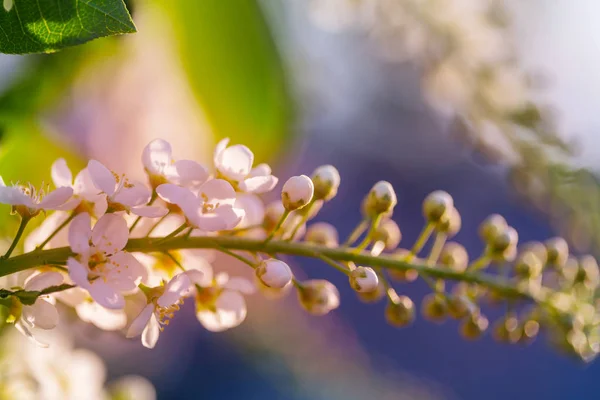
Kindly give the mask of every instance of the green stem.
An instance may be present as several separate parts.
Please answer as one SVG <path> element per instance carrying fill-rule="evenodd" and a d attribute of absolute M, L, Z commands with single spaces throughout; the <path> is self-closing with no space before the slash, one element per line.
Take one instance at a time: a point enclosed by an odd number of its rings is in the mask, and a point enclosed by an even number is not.
<path fill-rule="evenodd" d="M 342 245 L 342 247 L 347 247 L 352 245 L 364 232 L 368 227 L 368 219 L 365 218 L 359 223 L 351 233 L 347 239 Z"/>
<path fill-rule="evenodd" d="M 244 257 L 239 255 L 235 253 L 234 252 L 222 247 L 218 247 L 217 250 L 234 258 L 244 263 L 253 268 L 253 269 L 257 267 L 257 265 Z"/>
<path fill-rule="evenodd" d="M 6 253 L 3 255 L 1 259 L 8 259 L 16 247 L 20 239 L 23 234 L 24 230 L 30 219 L 30 218 L 26 217 L 22 217 L 21 220 L 18 230 L 14 239 Z"/>
<path fill-rule="evenodd" d="M 268 237 L 264 240 L 265 245 L 266 244 L 273 239 L 273 238 L 277 233 L 291 212 L 289 210 L 285 210 L 280 219 L 274 228 L 270 233 Z"/>
<path fill-rule="evenodd" d="M 366 235 L 362 242 L 357 246 L 354 249 L 354 251 L 362 251 L 368 246 L 372 239 L 372 237 L 374 233 L 379 225 L 382 218 L 382 214 L 378 214 L 374 219 L 373 218 L 370 225 L 369 230 Z"/>
<path fill-rule="evenodd" d="M 413 269 L 420 273 L 434 278 L 473 283 L 495 290 L 507 296 L 528 298 L 537 301 L 542 300 L 536 294 L 510 284 L 508 280 L 487 273 L 458 272 L 439 266 L 429 266 L 421 264 L 414 264 L 386 255 L 375 257 L 366 252 L 356 252 L 352 249 L 340 248 L 330 248 L 309 243 L 299 242 L 289 242 L 276 240 L 266 243 L 262 240 L 231 236 L 203 236 L 190 238 L 178 237 L 173 237 L 169 239 L 157 238 L 149 238 L 129 239 L 125 251 L 149 253 L 183 249 L 216 249 L 239 250 L 257 253 L 274 253 L 313 258 L 318 258 L 322 255 L 340 262 L 353 262 L 359 265 L 379 266 L 384 268 L 404 271 Z M 68 257 L 74 255 L 69 247 L 64 247 L 22 254 L 8 259 L 0 259 L 0 277 L 50 263 L 55 264 L 65 264 Z"/>
<path fill-rule="evenodd" d="M 303 214 L 302 214 L 301 218 L 297 224 L 296 224 L 291 233 L 286 240 L 290 241 L 293 240 L 301 226 L 306 223 L 310 214 L 310 212 L 314 206 L 314 205 L 316 201 L 313 196 L 313 199 L 305 206 L 306 210 L 302 209 Z"/>
<path fill-rule="evenodd" d="M 150 235 L 160 224 L 169 214 L 164 215 L 166 216 L 160 217 L 160 218 L 150 229 L 145 236 L 146 237 L 150 237 Z"/>
<path fill-rule="evenodd" d="M 179 260 L 176 259 L 169 251 L 165 251 L 164 254 L 168 256 L 177 266 L 179 268 L 184 272 L 186 272 L 186 271 L 185 267 L 181 264 Z"/>
<path fill-rule="evenodd" d="M 430 222 L 423 228 L 417 240 L 413 246 L 409 254 L 406 258 L 407 261 L 411 261 L 421 250 L 425 244 L 428 240 L 432 233 L 434 228 L 434 224 Z"/>
<path fill-rule="evenodd" d="M 322 255 L 318 255 L 318 258 L 329 265 L 346 275 L 350 275 L 350 273 L 349 269 L 345 268 L 337 263 L 336 261 L 326 256 Z"/>
<path fill-rule="evenodd" d="M 485 253 L 483 255 L 474 261 L 467 267 L 467 271 L 471 272 L 475 272 L 480 270 L 488 266 L 490 262 L 490 260 L 489 256 Z"/>
<path fill-rule="evenodd" d="M 42 250 L 50 241 L 53 238 L 65 227 L 72 221 L 77 214 L 74 212 L 72 212 L 67 219 L 56 228 L 36 249 L 38 250 Z"/>
<path fill-rule="evenodd" d="M 159 238 L 158 241 L 161 242 L 166 241 L 174 237 L 180 233 L 188 227 L 187 223 L 184 223 L 164 238 Z M 184 237 L 184 239 L 188 239 L 186 238 Z"/>
<path fill-rule="evenodd" d="M 143 218 L 140 216 L 138 216 L 135 220 L 132 225 L 129 229 L 130 234 L 131 233 L 140 221 Z M 152 204 L 156 200 L 157 196 L 156 192 L 154 191 L 150 200 L 147 204 L 148 206 Z"/>

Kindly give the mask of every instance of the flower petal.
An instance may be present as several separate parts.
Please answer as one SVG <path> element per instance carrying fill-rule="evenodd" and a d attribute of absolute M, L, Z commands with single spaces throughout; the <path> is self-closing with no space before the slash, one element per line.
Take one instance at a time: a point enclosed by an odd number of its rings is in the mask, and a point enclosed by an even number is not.
<path fill-rule="evenodd" d="M 163 184 L 158 186 L 156 190 L 159 197 L 167 203 L 179 205 L 180 207 L 184 204 L 196 201 L 196 196 L 188 189 L 178 186 L 174 184 Z"/>
<path fill-rule="evenodd" d="M 162 139 L 155 139 L 148 144 L 144 149 L 142 155 L 142 163 L 149 174 L 161 175 L 165 167 L 172 163 L 172 149 L 170 144 L 166 141 Z"/>
<path fill-rule="evenodd" d="M 49 193 L 40 201 L 39 206 L 40 208 L 48 210 L 53 210 L 59 207 L 64 204 L 70 199 L 73 194 L 73 189 L 70 187 L 60 187 Z"/>
<path fill-rule="evenodd" d="M 182 186 L 191 187 L 199 186 L 207 180 L 209 175 L 207 169 L 197 162 L 190 160 L 178 160 L 171 166 L 164 171 L 167 179 L 171 182 Z"/>
<path fill-rule="evenodd" d="M 215 149 L 213 155 L 213 161 L 215 165 L 216 168 L 219 163 L 219 156 L 222 151 L 226 149 L 228 144 L 230 140 L 229 138 L 225 138 L 221 140 L 220 140 L 215 147 Z"/>
<path fill-rule="evenodd" d="M 140 282 L 147 279 L 148 272 L 146 268 L 133 254 L 127 252 L 121 251 L 111 256 L 108 262 L 115 266 L 109 275 L 109 279 L 114 279 L 121 281 L 126 280 L 130 282 L 126 286 L 119 290 L 128 291 L 134 289 Z"/>
<path fill-rule="evenodd" d="M 102 164 L 95 160 L 90 160 L 87 167 L 92 181 L 95 187 L 99 190 L 105 193 L 110 196 L 113 195 L 116 189 L 116 179 L 112 172 Z"/>
<path fill-rule="evenodd" d="M 160 307 L 166 307 L 170 306 L 174 304 L 181 298 L 183 293 L 189 290 L 192 283 L 189 277 L 186 273 L 180 273 L 170 280 L 168 284 L 166 285 L 164 293 L 158 298 L 157 303 Z"/>
<path fill-rule="evenodd" d="M 151 190 L 142 183 L 135 181 L 133 183 L 127 184 L 123 186 L 116 192 L 112 198 L 114 202 L 122 204 L 128 207 L 138 206 L 147 204 L 150 199 L 151 195 Z"/>
<path fill-rule="evenodd" d="M 142 333 L 142 342 L 143 346 L 150 349 L 154 348 L 158 340 L 160 332 L 160 327 L 157 319 L 156 318 L 155 314 L 152 314 L 148 323 L 146 327 Z"/>
<path fill-rule="evenodd" d="M 47 330 L 55 328 L 57 326 L 59 317 L 58 312 L 55 306 L 44 299 L 38 298 L 34 304 L 30 306 L 23 306 L 22 316 L 28 323 L 37 328 Z"/>
<path fill-rule="evenodd" d="M 15 324 L 15 328 L 21 333 L 39 347 L 44 348 L 48 348 L 49 346 L 48 344 L 40 341 L 35 338 L 29 329 L 25 324 L 18 320 Z"/>
<path fill-rule="evenodd" d="M 154 304 L 147 304 L 144 308 L 139 315 L 135 318 L 127 331 L 126 336 L 128 338 L 132 338 L 142 334 L 142 333 L 148 324 L 154 312 Z"/>
<path fill-rule="evenodd" d="M 131 209 L 131 212 L 136 215 L 143 217 L 152 218 L 156 218 L 165 216 L 169 211 L 167 208 L 159 206 L 139 206 Z"/>
<path fill-rule="evenodd" d="M 109 309 L 121 309 L 125 306 L 125 302 L 124 298 L 121 294 L 117 292 L 109 285 L 101 281 L 97 280 L 88 285 L 87 289 L 91 297 L 102 306 Z"/>
<path fill-rule="evenodd" d="M 265 215 L 265 207 L 263 201 L 257 196 L 253 194 L 240 194 L 236 199 L 234 207 L 244 210 L 244 216 L 237 228 L 245 228 L 253 226 L 262 225 Z"/>
<path fill-rule="evenodd" d="M 73 183 L 73 178 L 71 170 L 68 167 L 66 162 L 64 158 L 59 158 L 52 164 L 51 169 L 51 176 L 54 183 L 56 187 L 60 187 L 64 186 L 67 187 L 71 187 Z"/>
<path fill-rule="evenodd" d="M 103 330 L 108 331 L 114 331 L 122 329 L 127 325 L 127 314 L 122 310 L 111 310 L 101 306 L 97 303 L 92 301 L 84 301 L 76 305 L 76 311 L 78 316 L 82 321 L 90 323 Z"/>
<path fill-rule="evenodd" d="M 255 293 L 256 289 L 254 285 L 248 280 L 244 278 L 240 277 L 232 277 L 222 286 L 225 288 L 231 290 L 237 291 L 244 294 L 251 294 Z"/>
<path fill-rule="evenodd" d="M 86 167 L 79 172 L 76 176 L 73 184 L 73 188 L 76 194 L 98 194 L 99 189 L 95 186 L 90 174 L 88 168 Z"/>
<path fill-rule="evenodd" d="M 107 254 L 113 254 L 124 248 L 128 241 L 129 233 L 126 220 L 122 216 L 115 214 L 106 214 L 98 220 L 93 229 L 91 238 L 94 245 L 101 251 Z"/>
<path fill-rule="evenodd" d="M 0 203 L 12 205 L 24 205 L 28 207 L 33 207 L 33 203 L 32 199 L 23 192 L 19 187 L 15 186 L 8 186 L 0 185 Z"/>
<path fill-rule="evenodd" d="M 235 190 L 230 183 L 222 179 L 211 179 L 205 183 L 198 189 L 199 193 L 199 197 L 203 200 L 205 204 L 209 204 L 215 207 L 226 204 L 233 205 L 236 198 L 236 194 Z"/>
<path fill-rule="evenodd" d="M 81 213 L 74 218 L 71 223 L 69 228 L 68 237 L 69 244 L 73 252 L 79 254 L 86 254 L 89 250 L 90 245 L 89 244 L 92 235 L 91 224 L 91 216 L 87 213 Z"/>
<path fill-rule="evenodd" d="M 67 261 L 67 265 L 69 272 L 69 276 L 74 284 L 83 288 L 87 288 L 89 286 L 88 275 L 88 269 L 82 264 L 74 258 L 70 257 Z"/>
<path fill-rule="evenodd" d="M 200 229 L 209 232 L 214 232 L 224 230 L 229 230 L 235 228 L 240 222 L 245 214 L 243 209 L 235 208 L 229 205 L 225 205 L 219 207 L 211 213 L 195 215 L 189 220 L 193 223 Z"/>
<path fill-rule="evenodd" d="M 41 291 L 49 287 L 61 285 L 64 281 L 63 275 L 61 273 L 52 271 L 36 274 L 31 276 L 25 281 L 24 285 L 24 289 L 30 291 Z"/>
<path fill-rule="evenodd" d="M 207 330 L 215 332 L 223 331 L 237 326 L 245 320 L 247 312 L 244 297 L 240 294 L 233 291 L 224 291 L 219 297 L 216 302 L 216 311 L 198 310 L 196 314 L 198 320 Z"/>
<path fill-rule="evenodd" d="M 248 147 L 238 144 L 226 148 L 219 153 L 216 158 L 216 167 L 226 178 L 236 181 L 241 181 L 250 173 L 253 164 L 254 156 Z"/>
<path fill-rule="evenodd" d="M 276 186 L 278 182 L 278 178 L 271 175 L 266 176 L 258 176 L 246 179 L 240 183 L 240 189 L 245 192 L 252 193 L 257 193 L 257 194 L 269 192 Z"/>

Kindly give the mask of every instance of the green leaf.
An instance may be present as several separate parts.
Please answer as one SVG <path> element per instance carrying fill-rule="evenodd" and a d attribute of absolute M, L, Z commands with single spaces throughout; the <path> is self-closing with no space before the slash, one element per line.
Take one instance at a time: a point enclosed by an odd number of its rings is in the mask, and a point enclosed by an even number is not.
<path fill-rule="evenodd" d="M 0 8 L 0 52 L 14 54 L 53 52 L 69 46 L 81 44 L 97 38 L 108 36 L 135 32 L 136 29 L 123 0 L 13 0 L 12 6 L 8 11 Z"/>

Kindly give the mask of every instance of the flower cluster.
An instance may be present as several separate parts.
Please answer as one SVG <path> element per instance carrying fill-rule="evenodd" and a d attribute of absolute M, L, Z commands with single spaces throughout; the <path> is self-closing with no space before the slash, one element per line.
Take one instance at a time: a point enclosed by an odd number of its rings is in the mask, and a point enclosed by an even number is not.
<path fill-rule="evenodd" d="M 423 200 L 424 230 L 411 247 L 399 249 L 402 237 L 398 224 L 391 218 L 398 199 L 390 182 L 378 181 L 365 197 L 362 206 L 363 220 L 341 245 L 335 226 L 322 222 L 306 225 L 337 194 L 341 181 L 337 168 L 325 164 L 309 175 L 292 176 L 281 186 L 280 199 L 265 205 L 259 194 L 273 190 L 279 181 L 265 163 L 254 167 L 253 154 L 247 147 L 222 141 L 217 146 L 211 168 L 190 160 L 174 160 L 169 143 L 156 139 L 143 150 L 142 162 L 148 177 L 148 184 L 128 179 L 92 159 L 72 183 L 72 174 L 63 160 L 58 160 L 51 170 L 56 189 L 45 196 L 30 186 L 1 186 L 0 200 L 11 205 L 21 219 L 20 229 L 0 263 L 1 276 L 0 303 L 7 311 L 7 321 L 40 346 L 48 345 L 38 337 L 39 330 L 53 330 L 59 323 L 60 307 L 73 307 L 80 319 L 105 330 L 120 331 L 129 338 L 140 337 L 144 347 L 152 348 L 184 302 L 194 303 L 197 319 L 207 330 L 218 332 L 239 326 L 247 316 L 246 297 L 258 291 L 268 298 L 280 298 L 295 289 L 299 303 L 310 315 L 322 316 L 340 306 L 340 295 L 334 283 L 321 279 L 297 280 L 284 255 L 313 257 L 343 273 L 360 299 L 368 303 L 386 298 L 385 318 L 391 325 L 401 327 L 410 324 L 416 317 L 414 301 L 391 286 L 396 282 L 408 283 L 422 277 L 433 289 L 421 303 L 423 316 L 437 323 L 449 317 L 461 320 L 461 333 L 470 340 L 483 334 L 489 324 L 482 309 L 484 301 L 507 304 L 507 314 L 493 327 L 496 338 L 507 343 L 525 343 L 533 339 L 541 328 L 547 329 L 554 343 L 588 361 L 600 351 L 599 314 L 595 299 L 600 277 L 594 257 L 573 257 L 565 241 L 558 238 L 518 246 L 518 233 L 499 215 L 492 215 L 481 224 L 480 234 L 486 250 L 472 262 L 463 246 L 450 240 L 461 228 L 461 217 L 450 194 L 437 190 Z M 218 271 L 211 265 L 216 253 L 223 253 L 246 264 L 254 276 L 252 280 Z M 24 255 L 11 256 L 27 224 L 38 215 L 54 209 L 24 241 Z"/>

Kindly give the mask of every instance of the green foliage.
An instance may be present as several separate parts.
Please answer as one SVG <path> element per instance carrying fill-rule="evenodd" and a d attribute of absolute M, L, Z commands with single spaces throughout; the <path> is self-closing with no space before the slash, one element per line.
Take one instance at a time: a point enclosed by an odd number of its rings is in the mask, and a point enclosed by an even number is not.
<path fill-rule="evenodd" d="M 0 8 L 0 52 L 12 54 L 43 53 L 53 52 L 69 46 L 81 44 L 97 38 L 108 36 L 135 32 L 136 29 L 123 0 L 13 0 L 12 7 L 7 11 Z"/>

